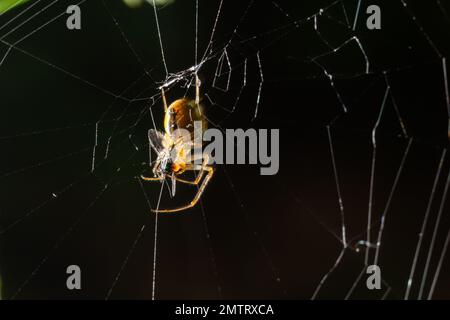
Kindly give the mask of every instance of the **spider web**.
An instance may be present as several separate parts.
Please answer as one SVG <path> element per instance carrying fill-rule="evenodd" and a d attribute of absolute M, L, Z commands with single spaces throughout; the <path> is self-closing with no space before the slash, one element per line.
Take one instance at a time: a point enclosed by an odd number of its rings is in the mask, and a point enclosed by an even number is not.
<path fill-rule="evenodd" d="M 450 238 L 447 195 L 450 182 L 448 150 L 450 103 L 447 73 L 449 7 L 441 1 L 375 1 L 382 9 L 382 30 L 368 30 L 365 26 L 367 2 L 360 0 L 312 1 L 297 3 L 282 1 L 181 0 L 165 7 L 144 6 L 132 10 L 119 1 L 78 1 L 82 14 L 82 30 L 68 31 L 65 24 L 68 1 L 56 0 L 49 2 L 36 0 L 0 15 L 1 143 L 0 266 L 3 299 L 70 298 L 108 299 L 119 298 L 165 299 L 169 298 L 408 299 L 448 298 L 447 249 Z M 162 129 L 163 112 L 160 89 L 164 86 L 169 102 L 184 96 L 195 97 L 195 74 L 201 79 L 201 95 L 210 128 L 281 128 L 280 171 L 276 176 L 260 176 L 257 166 L 220 165 L 200 203 L 188 212 L 170 215 L 154 214 L 149 210 L 190 202 L 196 189 L 181 186 L 173 198 L 166 184 L 144 183 L 137 177 L 148 172 L 153 158 L 147 138 L 148 128 Z M 81 266 L 83 288 L 79 291 L 66 290 L 66 268 L 72 263 Z M 366 268 L 374 263 L 381 268 L 382 290 L 366 289 Z"/>

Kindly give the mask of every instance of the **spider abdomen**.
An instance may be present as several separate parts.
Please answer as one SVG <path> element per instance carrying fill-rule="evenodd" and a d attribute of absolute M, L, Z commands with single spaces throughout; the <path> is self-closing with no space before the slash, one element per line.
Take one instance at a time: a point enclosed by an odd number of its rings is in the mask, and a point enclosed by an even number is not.
<path fill-rule="evenodd" d="M 203 115 L 203 108 L 201 105 L 197 105 L 194 100 L 183 98 L 184 99 L 179 99 L 170 104 L 165 113 L 164 126 L 166 133 L 171 134 L 178 129 L 183 129 L 187 130 L 193 134 L 194 132 L 194 122 L 200 122 L 202 130 L 206 129 L 207 125 L 206 121 Z"/>

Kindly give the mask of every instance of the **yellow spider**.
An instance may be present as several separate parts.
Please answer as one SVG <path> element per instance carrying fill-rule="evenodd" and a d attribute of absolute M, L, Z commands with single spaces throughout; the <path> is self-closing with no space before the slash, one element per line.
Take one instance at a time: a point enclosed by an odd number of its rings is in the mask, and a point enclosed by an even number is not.
<path fill-rule="evenodd" d="M 161 88 L 163 104 L 165 112 L 164 123 L 164 133 L 160 131 L 152 129 L 148 133 L 150 145 L 157 154 L 157 159 L 152 169 L 153 177 L 147 177 L 142 175 L 141 179 L 145 181 L 164 181 L 166 177 L 170 177 L 172 181 L 172 195 L 175 195 L 175 189 L 176 181 L 187 184 L 199 186 L 196 194 L 192 201 L 188 204 L 183 206 L 171 209 L 152 209 L 153 212 L 168 213 L 182 211 L 194 207 L 202 195 L 206 187 L 214 173 L 214 169 L 209 163 L 209 158 L 207 154 L 195 155 L 191 156 L 192 147 L 196 148 L 200 146 L 194 142 L 194 121 L 200 121 L 202 125 L 202 131 L 207 126 L 200 103 L 199 84 L 199 80 L 196 75 L 196 96 L 195 100 L 184 98 L 176 100 L 168 106 L 165 95 L 164 88 Z M 186 171 L 200 171 L 194 180 L 184 180 L 179 177 Z M 183 129 L 188 130 L 191 134 L 189 139 L 176 135 L 176 129 Z M 196 158 L 202 158 L 202 165 L 193 163 Z M 202 181 L 205 171 L 207 176 Z"/>

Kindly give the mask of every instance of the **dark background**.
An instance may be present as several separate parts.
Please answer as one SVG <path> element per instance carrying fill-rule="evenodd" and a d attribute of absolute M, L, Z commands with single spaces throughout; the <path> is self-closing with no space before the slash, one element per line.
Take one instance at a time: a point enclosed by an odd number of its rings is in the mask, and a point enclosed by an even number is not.
<path fill-rule="evenodd" d="M 259 166 L 220 165 L 199 206 L 178 214 L 158 216 L 156 299 L 274 298 L 309 299 L 342 250 L 340 213 L 326 127 L 330 126 L 345 213 L 345 224 L 349 246 L 340 263 L 324 284 L 317 298 L 344 299 L 364 265 L 364 248 L 356 249 L 357 241 L 365 239 L 372 156 L 371 134 L 381 108 L 388 78 L 391 88 L 378 129 L 374 187 L 372 240 L 377 236 L 379 221 L 410 137 L 413 141 L 386 218 L 379 261 L 384 281 L 382 290 L 368 291 L 363 277 L 350 298 L 380 299 L 389 287 L 388 299 L 403 298 L 415 248 L 441 154 L 447 143 L 448 120 L 441 58 L 427 40 L 427 35 L 443 57 L 449 54 L 449 6 L 438 2 L 410 1 L 406 10 L 400 1 L 373 1 L 382 9 L 382 30 L 368 30 L 365 26 L 367 4 L 363 1 L 355 33 L 347 25 L 344 12 L 352 25 L 358 1 L 256 1 L 224 1 L 209 60 L 201 67 L 202 92 L 212 99 L 203 98 L 208 119 L 219 128 L 280 128 L 280 172 L 274 176 L 259 176 Z M 148 108 L 152 107 L 157 127 L 162 128 L 162 107 L 157 88 L 165 77 L 152 6 L 130 9 L 121 2 L 89 0 L 82 5 L 82 31 L 67 31 L 64 15 L 14 47 L 0 67 L 1 135 L 0 212 L 0 270 L 3 299 L 104 299 L 115 282 L 110 298 L 151 299 L 152 291 L 154 230 L 155 216 L 149 210 L 145 194 L 155 208 L 160 184 L 144 183 L 144 195 L 136 177 L 148 168 L 147 130 L 153 127 Z M 194 65 L 195 1 L 180 0 L 158 11 L 163 45 L 169 73 L 183 71 Z M 410 296 L 416 297 L 449 167 L 447 155 L 431 212 Z M 219 1 L 199 0 L 199 52 L 203 55 L 216 17 Z M 64 11 L 71 2 L 62 1 L 3 39 L 12 44 Z M 215 69 L 226 46 L 232 68 L 230 89 L 225 93 L 212 86 Z M 426 288 L 427 294 L 450 224 L 447 204 L 444 208 Z M 370 73 L 365 75 L 365 60 L 355 40 L 338 51 L 315 60 L 334 76 L 335 91 L 320 68 L 311 59 L 339 46 L 354 35 L 361 41 L 370 63 Z M 82 269 L 82 291 L 67 291 L 65 268 L 74 263 Z M 450 299 L 448 265 L 446 257 L 433 298 Z M 168 199 L 166 190 L 161 207 L 170 207 L 190 200 L 194 190 L 180 187 L 176 199 Z M 261 58 L 265 80 L 257 119 L 253 119 L 259 82 L 258 51 Z M 167 92 L 169 102 L 180 97 L 187 91 L 182 80 Z M 247 82 L 235 111 L 230 113 L 242 85 L 244 64 L 247 59 Z M 44 6 L 39 5 L 0 32 L 5 34 Z M 92 151 L 99 119 L 96 170 L 91 174 Z M 17 15 L 24 6 L 0 17 L 2 24 Z M 310 16 L 329 6 L 317 19 L 318 33 Z M 103 160 L 107 141 L 112 134 L 109 157 Z M 404 121 L 407 137 L 402 131 L 394 105 Z M 346 115 L 335 92 L 339 92 L 349 111 Z M 0 52 L 2 58 L 9 46 L 2 42 Z M 219 84 L 226 82 L 226 74 L 217 78 Z M 416 25 L 408 12 L 412 12 L 420 25 Z"/>

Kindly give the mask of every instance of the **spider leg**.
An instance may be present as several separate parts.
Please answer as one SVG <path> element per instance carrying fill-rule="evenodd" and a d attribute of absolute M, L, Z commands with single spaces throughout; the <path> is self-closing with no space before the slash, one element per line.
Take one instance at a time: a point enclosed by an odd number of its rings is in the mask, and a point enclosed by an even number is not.
<path fill-rule="evenodd" d="M 174 178 L 178 181 L 182 183 L 193 185 L 198 185 L 202 177 L 203 177 L 204 170 L 203 167 L 200 171 L 200 173 L 196 176 L 195 180 L 187 180 L 176 177 Z"/>
<path fill-rule="evenodd" d="M 205 167 L 207 167 L 209 161 L 209 157 L 206 153 L 203 156 L 203 163 L 201 166 L 195 165 L 188 165 L 186 170 L 189 170 L 194 171 L 198 170 L 200 171 L 199 173 L 194 180 L 187 180 L 176 177 L 174 178 L 178 181 L 186 184 L 197 185 L 198 185 L 203 176 L 205 171 Z"/>
<path fill-rule="evenodd" d="M 152 209 L 153 212 L 158 213 L 169 213 L 181 211 L 194 207 L 197 203 L 201 197 L 205 189 L 208 184 L 214 173 L 214 169 L 213 167 L 208 165 L 209 166 L 203 166 L 203 170 L 208 172 L 207 173 L 207 174 L 203 181 L 198 189 L 197 193 L 192 201 L 188 204 L 187 205 L 171 209 L 160 209 L 156 210 Z M 191 169 L 194 170 L 196 169 Z"/>
<path fill-rule="evenodd" d="M 164 178 L 158 177 L 147 177 L 143 175 L 141 175 L 140 178 L 145 181 L 160 181 L 164 180 Z"/>
<path fill-rule="evenodd" d="M 167 102 L 165 95 L 165 92 L 163 87 L 161 87 L 161 91 L 162 99 L 164 107 L 164 111 L 167 111 L 168 107 Z"/>
<path fill-rule="evenodd" d="M 195 83 L 196 91 L 195 102 L 198 107 L 200 103 L 200 81 L 196 72 L 195 77 Z"/>

